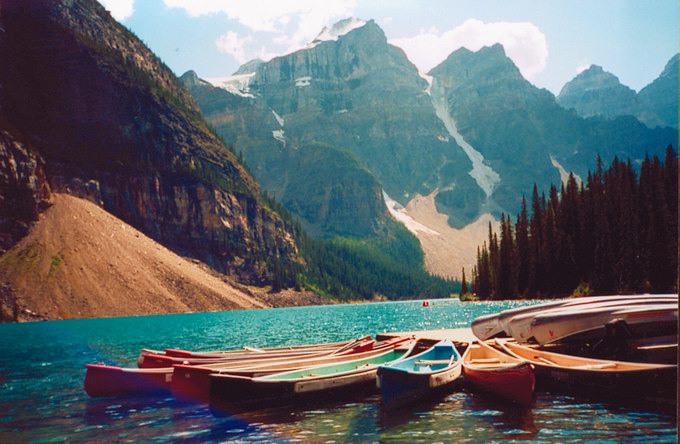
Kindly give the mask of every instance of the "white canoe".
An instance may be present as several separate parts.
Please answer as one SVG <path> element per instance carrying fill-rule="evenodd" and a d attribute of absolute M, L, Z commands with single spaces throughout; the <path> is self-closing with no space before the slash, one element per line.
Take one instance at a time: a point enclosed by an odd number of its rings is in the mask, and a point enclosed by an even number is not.
<path fill-rule="evenodd" d="M 508 336 L 512 336 L 509 330 L 508 325 L 515 317 L 535 314 L 550 310 L 596 303 L 622 301 L 634 299 L 655 297 L 653 298 L 672 299 L 677 300 L 678 295 L 614 295 L 612 296 L 602 296 L 582 297 L 548 302 L 541 304 L 510 309 L 505 310 L 499 313 L 485 315 L 477 318 L 471 323 L 472 330 L 476 337 L 482 340 L 486 340 L 504 334 Z"/>
<path fill-rule="evenodd" d="M 531 340 L 533 335 L 532 330 L 532 323 L 537 316 L 541 316 L 566 312 L 577 312 L 584 313 L 592 310 L 596 310 L 609 307 L 639 306 L 657 304 L 677 304 L 677 298 L 644 296 L 633 298 L 617 299 L 595 302 L 584 304 L 574 304 L 566 305 L 539 312 L 532 312 L 515 316 L 505 322 L 506 333 L 520 343 L 523 343 Z"/>
<path fill-rule="evenodd" d="M 630 326 L 643 325 L 653 328 L 665 322 L 677 324 L 678 316 L 678 308 L 677 303 L 665 303 L 663 304 L 637 305 L 627 305 L 621 306 L 613 305 L 585 310 L 563 310 L 536 315 L 532 321 L 528 334 L 541 345 L 557 341 L 574 335 L 605 328 L 606 324 L 616 319 L 624 320 Z"/>

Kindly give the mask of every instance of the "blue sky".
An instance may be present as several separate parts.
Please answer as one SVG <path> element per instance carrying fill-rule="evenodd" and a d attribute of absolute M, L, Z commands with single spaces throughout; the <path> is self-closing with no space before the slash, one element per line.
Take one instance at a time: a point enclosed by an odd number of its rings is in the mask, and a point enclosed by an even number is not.
<path fill-rule="evenodd" d="M 506 51 L 530 81 L 555 93 L 580 70 L 594 63 L 615 74 L 624 84 L 638 90 L 657 77 L 670 57 L 678 52 L 680 8 L 678 0 L 639 1 L 635 0 L 468 0 L 277 0 L 100 0 L 116 18 L 131 29 L 179 75 L 192 68 L 203 78 L 228 76 L 244 61 L 256 57 L 268 58 L 301 48 L 321 31 L 322 27 L 349 16 L 375 20 L 384 30 L 390 42 L 403 48 L 411 60 L 423 71 L 427 71 L 461 45 L 473 50 L 497 42 L 504 44 Z"/>

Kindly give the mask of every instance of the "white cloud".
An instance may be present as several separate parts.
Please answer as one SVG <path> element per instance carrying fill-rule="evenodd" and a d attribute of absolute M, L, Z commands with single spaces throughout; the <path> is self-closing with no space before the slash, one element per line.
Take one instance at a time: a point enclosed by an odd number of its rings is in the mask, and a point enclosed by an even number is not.
<path fill-rule="evenodd" d="M 215 42 L 216 45 L 219 51 L 232 56 L 238 63 L 242 64 L 248 61 L 250 59 L 246 55 L 245 45 L 253 40 L 251 36 L 239 37 L 237 33 L 232 31 L 230 31 L 219 37 Z"/>
<path fill-rule="evenodd" d="M 495 22 L 485 23 L 476 19 L 470 19 L 451 30 L 440 32 L 436 29 L 422 30 L 417 36 L 389 40 L 391 43 L 402 48 L 413 63 L 422 71 L 427 72 L 444 60 L 451 52 L 462 47 L 475 51 L 485 46 L 501 43 L 504 47 L 507 54 L 519 68 L 525 78 L 532 80 L 545 69 L 548 56 L 548 48 L 546 38 L 542 31 L 535 25 L 529 22 Z"/>
<path fill-rule="evenodd" d="M 254 32 L 267 32 L 276 34 L 270 40 L 282 47 L 279 54 L 293 51 L 302 48 L 317 36 L 323 27 L 340 19 L 351 16 L 356 6 L 356 0 L 287 0 L 283 1 L 259 0 L 163 0 L 167 7 L 184 9 L 192 17 L 214 14 L 223 14 Z M 249 59 L 255 57 L 263 57 L 270 58 L 277 54 L 261 49 L 251 52 L 237 49 L 238 45 L 242 48 L 249 40 L 228 33 L 218 39 L 221 50 L 232 55 L 238 59 L 242 57 Z"/>
<path fill-rule="evenodd" d="M 165 6 L 183 9 L 191 16 L 196 17 L 204 15 L 221 13 L 254 31 L 280 32 L 291 21 L 291 17 L 299 17 L 298 31 L 304 30 L 311 26 L 314 30 L 306 30 L 307 35 L 313 38 L 326 23 L 333 18 L 344 17 L 352 13 L 356 5 L 356 0 L 326 0 L 322 2 L 315 0 L 291 0 L 281 1 L 261 0 L 164 0 Z"/>
<path fill-rule="evenodd" d="M 578 62 L 576 69 L 576 73 L 579 74 L 587 69 L 591 66 L 591 64 L 587 59 L 583 59 Z"/>
<path fill-rule="evenodd" d="M 134 12 L 134 0 L 98 0 L 106 9 L 110 11 L 111 15 L 118 21 L 122 21 L 130 17 Z"/>

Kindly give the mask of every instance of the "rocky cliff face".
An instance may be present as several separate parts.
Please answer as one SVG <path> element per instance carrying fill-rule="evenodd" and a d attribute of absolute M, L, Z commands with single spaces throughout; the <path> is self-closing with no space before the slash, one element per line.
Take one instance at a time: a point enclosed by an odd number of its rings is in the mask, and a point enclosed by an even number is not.
<path fill-rule="evenodd" d="M 581 117 L 590 117 L 599 115 L 608 118 L 623 115 L 634 115 L 637 103 L 637 95 L 635 91 L 620 83 L 618 78 L 614 75 L 605 71 L 599 65 L 593 65 L 579 74 L 564 86 L 557 97 L 558 103 L 567 109 L 574 108 Z"/>
<path fill-rule="evenodd" d="M 333 40 L 315 40 L 309 48 L 276 58 L 259 66 L 250 84 L 251 90 L 261 97 L 267 105 L 285 119 L 285 136 L 292 147 L 315 141 L 345 148 L 353 152 L 368 168 L 389 194 L 402 203 L 406 203 L 415 193 L 428 193 L 438 186 L 449 186 L 456 177 L 470 170 L 470 162 L 453 140 L 448 139 L 447 131 L 435 115 L 431 102 L 428 82 L 420 76 L 416 68 L 400 49 L 388 44 L 384 33 L 372 20 Z"/>
<path fill-rule="evenodd" d="M 354 155 L 335 146 L 313 143 L 293 147 L 288 139 L 285 120 L 271 111 L 262 100 L 236 95 L 211 85 L 189 72 L 180 79 L 200 104 L 207 120 L 213 125 L 222 137 L 242 153 L 251 170 L 265 189 L 300 219 L 307 232 L 313 236 L 323 238 L 338 235 L 356 237 L 366 237 L 380 233 L 387 221 L 387 211 L 382 199 L 381 187 L 374 177 Z"/>
<path fill-rule="evenodd" d="M 298 260 L 295 242 L 281 218 L 261 202 L 257 184 L 236 158 L 206 126 L 194 101 L 169 70 L 133 35 L 118 23 L 94 0 L 3 1 L 1 20 L 5 32 L 0 37 L 0 59 L 13 62 L 0 64 L 0 80 L 4 93 L 1 110 L 7 121 L 23 135 L 45 161 L 45 176 L 54 190 L 83 195 L 103 206 L 106 210 L 181 254 L 198 258 L 222 272 L 232 274 L 247 282 L 264 283 L 271 277 L 271 257 L 287 264 Z"/>
<path fill-rule="evenodd" d="M 9 131 L 0 128 L 0 255 L 27 234 L 31 224 L 37 220 L 39 212 L 47 208 L 50 189 L 44 170 L 44 161 L 40 156 L 14 137 Z"/>
<path fill-rule="evenodd" d="M 559 104 L 566 108 L 573 108 L 581 117 L 600 116 L 610 119 L 619 116 L 629 115 L 635 117 L 650 128 L 663 127 L 678 128 L 678 54 L 671 58 L 658 78 L 637 93 L 626 86 L 619 83 L 618 78 L 610 73 L 603 71 L 601 67 L 594 65 L 574 78 L 564 86 L 557 98 Z"/>
<path fill-rule="evenodd" d="M 651 127 L 664 126 L 678 128 L 679 72 L 679 68 L 678 63 L 680 55 L 677 54 L 671 58 L 658 78 L 641 90 L 638 95 L 639 101 L 637 116 L 644 123 Z"/>

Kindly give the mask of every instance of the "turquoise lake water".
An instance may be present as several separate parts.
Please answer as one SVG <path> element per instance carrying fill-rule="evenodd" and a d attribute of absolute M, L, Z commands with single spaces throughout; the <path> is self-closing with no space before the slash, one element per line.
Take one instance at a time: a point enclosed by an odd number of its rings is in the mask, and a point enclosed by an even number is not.
<path fill-rule="evenodd" d="M 440 397 L 387 415 L 381 410 L 378 395 L 355 400 L 243 415 L 230 418 L 214 418 L 207 407 L 181 404 L 171 398 L 89 399 L 82 389 L 86 362 L 98 362 L 134 366 L 140 347 L 159 348 L 219 349 L 258 346 L 288 345 L 344 340 L 378 332 L 467 327 L 475 317 L 522 304 L 505 302 L 475 303 L 435 300 L 430 308 L 422 307 L 420 302 L 401 302 L 119 318 L 60 321 L 0 325 L 0 442 L 30 441 L 277 442 L 486 442 L 504 440 L 527 440 L 536 442 L 625 441 L 676 442 L 677 421 L 674 414 L 586 401 L 577 397 L 539 392 L 532 407 L 523 408 L 503 403 L 461 386 Z"/>

